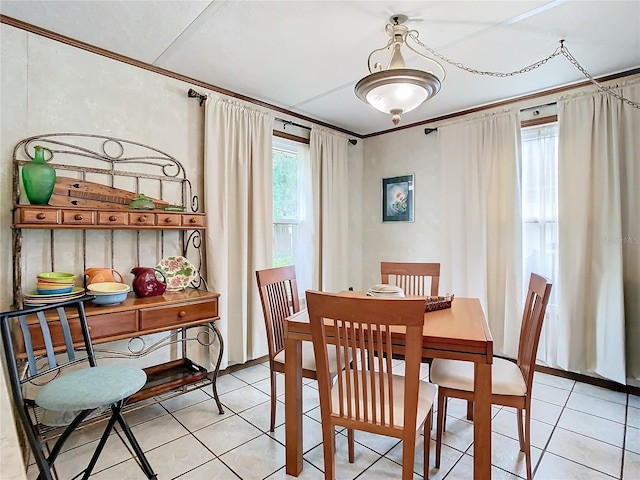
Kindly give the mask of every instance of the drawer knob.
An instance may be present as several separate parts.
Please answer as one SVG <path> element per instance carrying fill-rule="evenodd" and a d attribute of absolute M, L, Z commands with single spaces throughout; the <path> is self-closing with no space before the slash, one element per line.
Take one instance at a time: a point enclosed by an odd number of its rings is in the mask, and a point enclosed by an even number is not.
<path fill-rule="evenodd" d="M 171 218 L 165 218 L 165 223 L 169 223 L 167 224 L 173 223 L 173 219 Z"/>
<path fill-rule="evenodd" d="M 189 223 L 193 223 L 192 224 L 197 222 L 196 218 L 191 218 L 189 221 Z"/>
<path fill-rule="evenodd" d="M 180 311 L 178 315 L 181 319 L 182 318 L 186 317 L 187 313 L 183 310 L 184 311 Z"/>
<path fill-rule="evenodd" d="M 74 217 L 75 220 L 79 221 L 83 219 L 83 216 L 80 214 L 76 214 Z"/>
<path fill-rule="evenodd" d="M 148 218 L 144 215 L 143 215 L 138 218 L 139 223 L 140 222 L 145 222 L 147 219 Z"/>
<path fill-rule="evenodd" d="M 43 213 L 41 212 L 36 215 L 36 217 L 37 219 L 42 220 L 46 218 L 46 215 Z"/>
<path fill-rule="evenodd" d="M 117 220 L 116 216 L 112 215 L 109 217 L 109 221 L 113 222 Z"/>

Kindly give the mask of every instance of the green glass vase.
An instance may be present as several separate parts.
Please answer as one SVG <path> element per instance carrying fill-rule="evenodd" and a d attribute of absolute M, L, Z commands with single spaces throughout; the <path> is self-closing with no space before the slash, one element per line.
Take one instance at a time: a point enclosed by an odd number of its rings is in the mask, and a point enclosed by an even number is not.
<path fill-rule="evenodd" d="M 56 171 L 44 160 L 44 150 L 42 146 L 35 146 L 35 151 L 33 160 L 22 167 L 22 178 L 26 195 L 30 203 L 34 205 L 47 205 L 53 192 L 56 180 Z"/>

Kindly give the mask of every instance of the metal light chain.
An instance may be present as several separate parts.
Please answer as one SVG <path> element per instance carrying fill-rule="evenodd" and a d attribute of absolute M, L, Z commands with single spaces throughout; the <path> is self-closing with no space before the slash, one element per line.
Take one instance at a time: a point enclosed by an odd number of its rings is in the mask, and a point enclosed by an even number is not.
<path fill-rule="evenodd" d="M 549 56 L 519 70 L 511 72 L 500 72 L 482 71 L 468 67 L 460 62 L 456 62 L 439 53 L 423 43 L 418 38 L 418 32 L 412 29 L 408 34 L 415 42 L 434 56 L 458 68 L 473 74 L 503 78 L 529 72 L 538 68 L 559 55 L 563 55 L 592 83 L 603 92 L 611 95 L 634 108 L 640 109 L 640 104 L 624 97 L 611 89 L 600 84 L 584 69 L 568 50 L 564 44 L 564 40 L 560 40 L 560 46 Z"/>
<path fill-rule="evenodd" d="M 595 80 L 579 63 L 568 50 L 564 45 L 564 41 L 562 39 L 561 46 L 562 54 L 590 81 L 599 89 L 603 92 L 611 95 L 634 108 L 640 109 L 640 104 L 636 102 L 630 100 L 626 98 L 614 91 L 610 88 L 602 85 Z"/>

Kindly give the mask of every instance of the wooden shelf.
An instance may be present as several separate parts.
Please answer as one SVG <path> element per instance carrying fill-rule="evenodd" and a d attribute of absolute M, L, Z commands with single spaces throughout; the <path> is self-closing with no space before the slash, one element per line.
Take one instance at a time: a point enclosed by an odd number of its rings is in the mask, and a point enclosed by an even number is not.
<path fill-rule="evenodd" d="M 161 230 L 206 230 L 206 218 L 204 213 L 169 212 L 162 210 L 124 210 L 96 209 L 26 205 L 19 204 L 14 206 L 14 217 L 13 228 L 20 229 L 131 229 L 142 230 L 146 229 Z"/>

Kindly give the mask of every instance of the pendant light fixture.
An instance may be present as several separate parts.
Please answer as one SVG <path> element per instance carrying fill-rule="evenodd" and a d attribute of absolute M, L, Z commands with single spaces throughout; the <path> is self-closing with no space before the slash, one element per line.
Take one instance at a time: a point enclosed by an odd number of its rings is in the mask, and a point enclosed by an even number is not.
<path fill-rule="evenodd" d="M 373 50 L 368 57 L 368 66 L 370 74 L 360 80 L 355 87 L 355 93 L 361 100 L 382 112 L 391 114 L 393 123 L 398 125 L 402 114 L 413 110 L 419 106 L 425 101 L 437 94 L 446 75 L 445 71 L 441 64 L 417 51 L 407 42 L 408 38 L 417 38 L 419 32 L 410 30 L 403 24 L 408 18 L 404 15 L 394 15 L 390 18 L 393 23 L 386 25 L 385 31 L 391 37 L 386 46 Z M 411 50 L 436 66 L 441 74 L 440 79 L 434 72 L 407 68 L 401 50 L 404 45 Z M 391 57 L 387 69 L 383 69 L 382 65 L 378 62 L 372 65 L 372 58 L 376 52 L 391 50 Z"/>
<path fill-rule="evenodd" d="M 563 56 L 573 65 L 593 84 L 602 92 L 612 96 L 634 108 L 640 109 L 640 103 L 623 97 L 613 89 L 602 85 L 587 71 L 569 51 L 564 40 L 559 40 L 559 46 L 549 56 L 517 70 L 508 72 L 495 72 L 476 69 L 450 59 L 420 41 L 418 32 L 403 25 L 409 18 L 405 15 L 397 14 L 391 16 L 391 23 L 386 25 L 385 31 L 391 37 L 386 46 L 373 50 L 368 56 L 368 67 L 370 74 L 360 80 L 355 87 L 355 92 L 359 99 L 384 113 L 391 114 L 393 123 L 398 125 L 402 114 L 413 110 L 438 93 L 446 76 L 445 68 L 436 60 L 425 55 L 412 46 L 412 43 L 423 49 L 431 55 L 467 73 L 498 78 L 507 78 L 530 72 L 544 65 L 556 57 Z M 405 47 L 437 67 L 440 77 L 433 72 L 407 68 L 401 50 Z M 391 58 L 386 69 L 378 62 L 372 65 L 372 57 L 377 53 L 385 50 L 391 50 Z"/>

